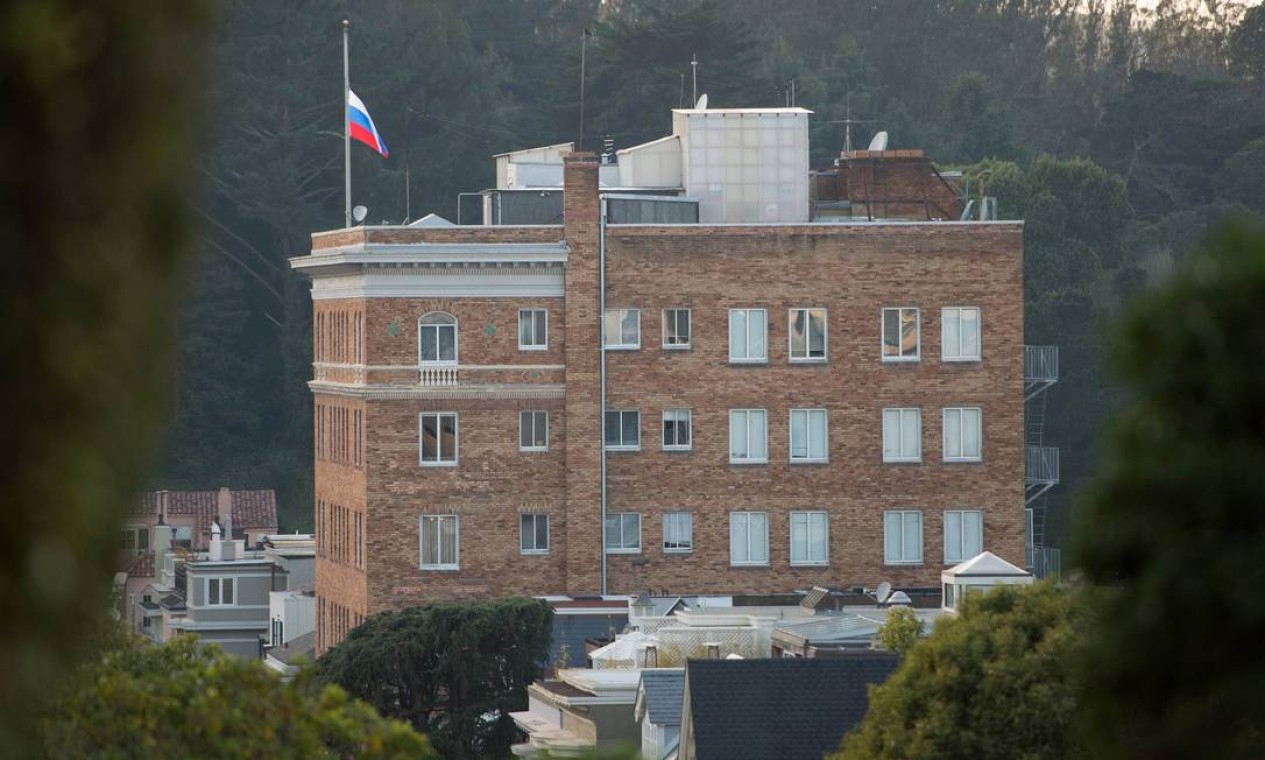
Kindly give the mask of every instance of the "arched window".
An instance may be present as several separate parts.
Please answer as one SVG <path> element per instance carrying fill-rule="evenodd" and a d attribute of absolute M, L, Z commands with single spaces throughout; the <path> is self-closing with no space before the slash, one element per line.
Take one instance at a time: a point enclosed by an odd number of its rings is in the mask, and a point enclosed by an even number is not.
<path fill-rule="evenodd" d="M 457 365 L 457 319 L 451 315 L 443 312 L 432 312 L 422 316 L 419 320 L 419 356 L 421 365 Z"/>

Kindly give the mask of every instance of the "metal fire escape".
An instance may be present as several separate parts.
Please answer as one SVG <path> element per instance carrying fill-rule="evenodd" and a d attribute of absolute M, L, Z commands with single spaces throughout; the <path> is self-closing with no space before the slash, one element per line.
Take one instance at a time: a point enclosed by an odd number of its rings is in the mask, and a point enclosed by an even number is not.
<path fill-rule="evenodd" d="M 1025 441 L 1025 508 L 1027 524 L 1027 566 L 1038 578 L 1059 574 L 1060 559 L 1058 550 L 1045 546 L 1046 510 L 1046 493 L 1059 483 L 1059 448 L 1044 445 L 1044 428 L 1046 413 L 1046 392 L 1058 379 L 1058 346 L 1024 346 Z"/>

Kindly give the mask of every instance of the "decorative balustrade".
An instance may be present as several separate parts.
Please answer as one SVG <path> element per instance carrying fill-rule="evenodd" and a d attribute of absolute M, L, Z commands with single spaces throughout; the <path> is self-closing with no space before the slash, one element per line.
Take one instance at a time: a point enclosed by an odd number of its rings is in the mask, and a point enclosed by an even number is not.
<path fill-rule="evenodd" d="M 459 372 L 457 366 L 421 366 L 419 370 L 419 385 L 426 386 L 454 386 L 459 384 Z"/>

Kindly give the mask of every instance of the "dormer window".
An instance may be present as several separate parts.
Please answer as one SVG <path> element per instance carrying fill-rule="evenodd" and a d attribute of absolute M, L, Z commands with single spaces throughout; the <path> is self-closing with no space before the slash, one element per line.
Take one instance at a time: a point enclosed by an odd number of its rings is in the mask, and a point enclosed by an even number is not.
<path fill-rule="evenodd" d="M 445 312 L 430 312 L 419 319 L 419 352 L 420 364 L 424 366 L 455 366 L 457 362 L 457 321 L 455 317 Z"/>

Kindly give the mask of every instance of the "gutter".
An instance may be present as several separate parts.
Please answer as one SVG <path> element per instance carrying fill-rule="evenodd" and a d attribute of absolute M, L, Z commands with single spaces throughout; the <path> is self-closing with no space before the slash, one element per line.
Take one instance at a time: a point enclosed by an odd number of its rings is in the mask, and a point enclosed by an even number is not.
<path fill-rule="evenodd" d="M 608 560 L 605 548 L 605 529 L 607 522 L 607 453 L 605 448 L 606 428 L 606 361 L 607 351 L 605 343 L 606 282 L 605 259 L 606 252 L 607 198 L 603 194 L 600 198 L 599 229 L 599 329 L 600 363 L 599 381 L 600 431 L 599 449 L 600 453 L 600 513 L 599 548 L 601 561 L 600 568 L 600 594 L 604 597 L 608 592 Z"/>

